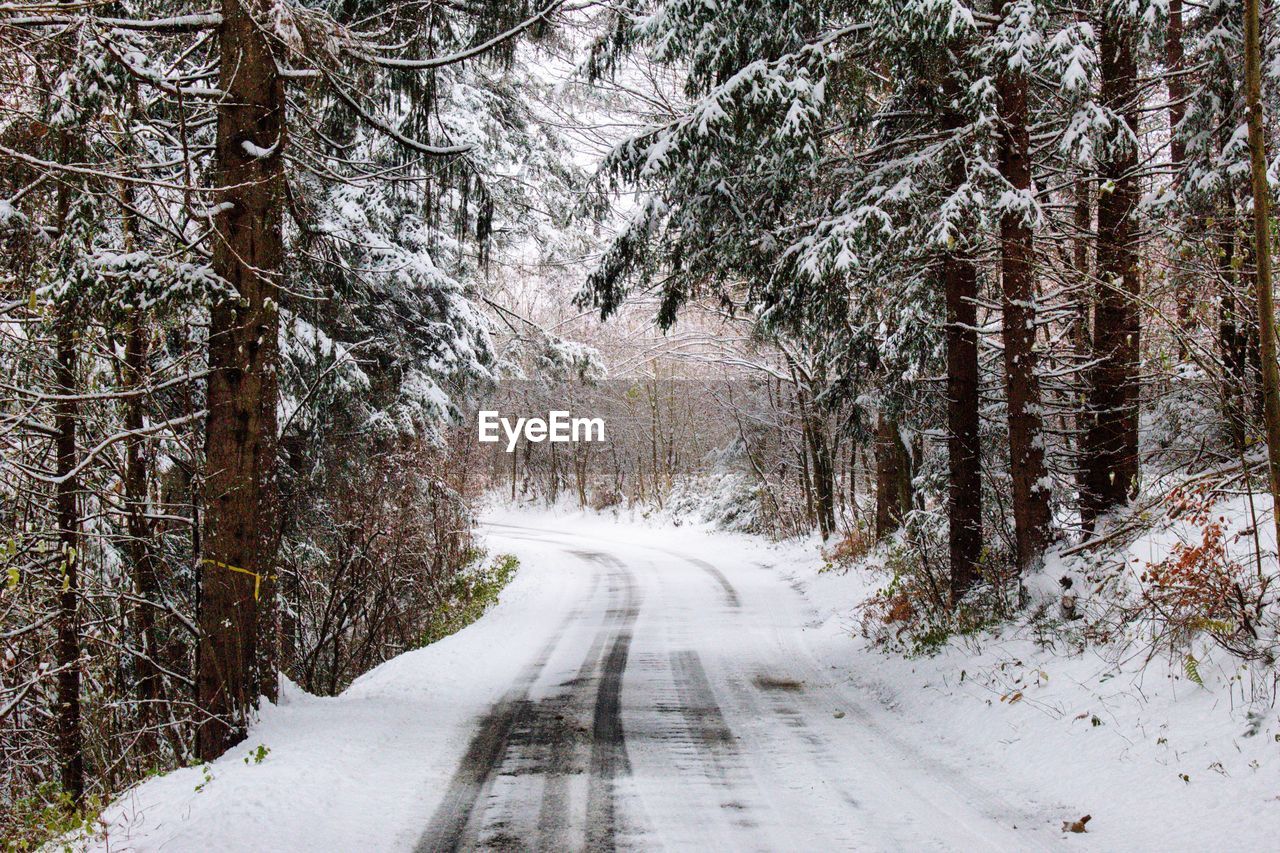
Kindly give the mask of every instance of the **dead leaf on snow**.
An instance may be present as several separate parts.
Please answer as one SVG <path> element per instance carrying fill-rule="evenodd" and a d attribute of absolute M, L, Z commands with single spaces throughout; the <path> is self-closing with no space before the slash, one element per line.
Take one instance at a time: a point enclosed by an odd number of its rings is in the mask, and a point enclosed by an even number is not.
<path fill-rule="evenodd" d="M 1083 833 L 1087 832 L 1086 825 L 1091 819 L 1091 815 L 1086 814 L 1078 820 L 1072 821 L 1063 821 L 1062 832 Z"/>

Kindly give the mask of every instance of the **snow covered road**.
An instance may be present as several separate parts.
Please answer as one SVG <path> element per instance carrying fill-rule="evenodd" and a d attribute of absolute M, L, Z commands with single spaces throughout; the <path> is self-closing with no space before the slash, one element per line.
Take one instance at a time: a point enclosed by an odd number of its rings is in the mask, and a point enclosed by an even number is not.
<path fill-rule="evenodd" d="M 489 541 L 516 554 L 534 547 L 560 555 L 563 575 L 576 575 L 581 596 L 532 658 L 511 690 L 483 718 L 417 850 L 534 847 L 545 849 L 671 848 L 676 849 L 943 849 L 1026 850 L 1043 846 L 1028 828 L 1041 822 L 970 786 L 959 773 L 934 763 L 877 728 L 857 698 L 840 691 L 800 639 L 808 614 L 805 599 L 768 567 L 726 559 L 720 566 L 700 554 L 564 531 L 495 523 Z"/>
<path fill-rule="evenodd" d="M 255 727 L 244 753 L 263 743 L 271 752 L 260 764 L 233 753 L 208 768 L 182 770 L 143 786 L 112 808 L 110 850 L 221 850 L 272 850 L 636 849 L 795 850 L 1034 850 L 1065 843 L 1049 821 L 982 790 L 963 771 L 906 743 L 886 711 L 859 693 L 805 642 L 815 612 L 806 598 L 775 568 L 750 558 L 711 534 L 682 535 L 673 543 L 659 530 L 603 523 L 556 526 L 508 515 L 487 525 L 488 547 L 518 554 L 523 567 L 496 610 L 454 637 L 389 662 L 363 677 L 338 698 L 315 698 L 294 690 Z"/>

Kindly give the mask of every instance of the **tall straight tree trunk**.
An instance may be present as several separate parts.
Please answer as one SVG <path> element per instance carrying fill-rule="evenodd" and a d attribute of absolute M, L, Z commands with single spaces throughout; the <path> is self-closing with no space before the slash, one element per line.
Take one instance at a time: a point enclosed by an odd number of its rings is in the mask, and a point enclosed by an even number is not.
<path fill-rule="evenodd" d="M 877 486 L 876 501 L 876 539 L 883 539 L 898 530 L 911 506 L 912 496 L 912 477 L 910 456 L 902 440 L 897 421 L 882 413 L 878 416 L 875 445 Z"/>
<path fill-rule="evenodd" d="M 1098 286 L 1093 339 L 1095 366 L 1091 374 L 1087 401 L 1090 419 L 1085 438 L 1085 490 L 1081 504 L 1082 521 L 1089 531 L 1097 517 L 1127 502 L 1138 484 L 1138 364 L 1140 348 L 1140 322 L 1136 298 L 1139 292 L 1137 251 L 1137 149 L 1131 140 L 1123 140 L 1111 148 L 1102 167 L 1098 206 L 1097 276 Z M 1107 13 L 1100 37 L 1102 102 L 1123 119 L 1131 131 L 1137 128 L 1137 71 L 1134 53 L 1134 28 L 1120 13 Z"/>
<path fill-rule="evenodd" d="M 1251 418 L 1249 403 L 1251 390 L 1256 384 L 1250 376 L 1248 344 L 1248 328 L 1252 314 L 1248 302 L 1243 298 L 1244 289 L 1239 279 L 1237 263 L 1237 214 L 1234 194 L 1229 190 L 1224 192 L 1219 225 L 1215 225 L 1219 292 L 1218 346 L 1226 373 L 1223 383 L 1223 405 L 1225 419 L 1229 425 L 1232 441 L 1237 449 L 1243 450 L 1247 444 Z"/>
<path fill-rule="evenodd" d="M 1235 187 L 1227 185 L 1219 189 L 1220 206 L 1211 217 L 1205 217 L 1204 227 L 1215 238 L 1219 291 L 1218 342 L 1225 369 L 1222 399 L 1225 419 L 1229 425 L 1235 447 L 1243 452 L 1255 424 L 1254 415 L 1262 416 L 1265 405 L 1263 400 L 1260 345 L 1257 333 L 1256 291 L 1250 294 L 1250 285 L 1256 286 L 1256 280 L 1246 277 L 1253 253 L 1247 246 L 1251 242 L 1242 232 L 1244 227 L 1242 203 L 1237 200 Z M 1225 76 L 1229 66 L 1224 62 L 1217 67 L 1222 73 L 1217 81 L 1215 95 L 1225 103 L 1233 103 L 1236 93 L 1235 81 Z M 1236 128 L 1228 122 L 1222 122 L 1216 133 L 1216 154 L 1225 158 L 1233 143 Z"/>
<path fill-rule="evenodd" d="M 997 79 L 1002 127 L 1000 146 L 1000 174 L 1022 198 L 1022 204 L 1004 211 L 1001 218 L 1002 325 L 1007 396 L 1009 438 L 1017 564 L 1022 570 L 1034 566 L 1042 557 L 1050 536 L 1050 493 L 1044 455 L 1041 390 L 1037 374 L 1035 288 L 1032 265 L 1033 254 L 1032 231 L 1029 221 L 1031 203 L 1031 167 L 1027 118 L 1028 84 L 1023 70 L 1005 68 Z"/>
<path fill-rule="evenodd" d="M 850 443 L 849 463 L 847 473 L 848 480 L 847 499 L 851 513 L 857 518 L 859 514 L 859 509 L 857 497 L 857 472 L 859 443 L 854 441 Z"/>
<path fill-rule="evenodd" d="M 1092 226 L 1092 207 L 1088 183 L 1082 178 L 1075 180 L 1073 190 L 1073 222 L 1072 261 L 1080 293 L 1076 300 L 1076 319 L 1072 339 L 1080 358 L 1086 358 L 1092 353 L 1091 313 L 1094 300 L 1089 252 L 1091 239 L 1090 234 Z"/>
<path fill-rule="evenodd" d="M 586 485 L 590 446 L 583 444 L 574 446 L 575 484 L 580 507 L 585 508 L 588 504 Z"/>
<path fill-rule="evenodd" d="M 976 323 L 977 276 L 973 259 L 963 252 L 947 251 L 943 260 L 947 318 L 946 334 L 948 451 L 949 455 L 948 513 L 952 603 L 958 601 L 978 579 L 982 544 L 980 449 L 979 374 Z"/>
<path fill-rule="evenodd" d="M 197 751 L 204 760 L 215 758 L 240 739 L 261 691 L 271 698 L 274 690 L 274 561 L 277 540 L 275 482 L 279 279 L 283 265 L 282 230 L 285 91 L 268 39 L 268 0 L 223 0 L 220 36 L 220 84 L 225 94 L 219 106 L 216 151 L 218 200 L 231 206 L 215 218 L 214 270 L 239 296 L 221 301 L 211 311 L 210 325 L 205 500 L 197 693 L 204 717 L 198 730 Z"/>
<path fill-rule="evenodd" d="M 141 434 L 144 424 L 144 390 L 148 346 L 145 318 L 142 308 L 134 308 L 127 320 L 125 351 L 125 387 L 132 394 L 125 399 L 124 426 L 132 435 L 126 442 L 126 453 L 124 485 L 127 527 L 129 538 L 127 550 L 133 571 L 135 592 L 140 601 L 133 605 L 131 617 L 139 641 L 140 655 L 135 656 L 136 678 L 135 690 L 140 706 L 140 719 L 143 729 L 139 739 L 139 751 L 149 759 L 157 750 L 158 707 L 162 697 L 162 684 L 159 666 L 159 641 L 156 620 L 159 595 L 158 562 L 150 545 L 151 527 L 148 517 L 148 484 L 144 438 Z M 132 185 L 125 183 L 122 187 L 122 224 L 126 251 L 134 251 L 137 240 Z"/>
<path fill-rule="evenodd" d="M 1184 141 L 1176 132 L 1185 115 L 1187 88 L 1183 75 L 1184 71 L 1183 34 L 1184 30 L 1182 0 L 1168 0 L 1168 18 L 1165 49 L 1170 140 L 1170 164 L 1178 181 L 1177 173 L 1184 163 L 1186 154 Z M 1173 279 L 1177 323 L 1182 333 L 1189 334 L 1194 330 L 1193 313 L 1195 298 L 1192 281 L 1182 266 L 1182 260 L 1175 252 Z M 1177 343 L 1180 358 L 1187 358 L 1186 340 L 1180 336 Z"/>
<path fill-rule="evenodd" d="M 79 551 L 78 478 L 72 474 L 77 464 L 76 428 L 78 416 L 78 404 L 68 396 L 76 394 L 76 343 L 74 331 L 74 308 L 62 304 L 56 322 L 56 384 L 61 397 L 55 405 L 56 453 L 56 503 L 61 557 L 58 564 L 60 568 L 57 620 L 56 659 L 58 665 L 56 731 L 62 788 L 78 805 L 84 794 L 84 767 L 82 743 L 80 690 Z"/>
<path fill-rule="evenodd" d="M 549 443 L 550 469 L 549 478 L 550 482 L 549 487 L 549 502 L 554 505 L 558 497 L 559 485 L 559 473 L 558 458 L 555 443 Z"/>
<path fill-rule="evenodd" d="M 1245 0 L 1245 79 L 1253 204 L 1253 230 L 1255 261 L 1255 282 L 1259 327 L 1263 397 L 1263 415 L 1267 440 L 1269 481 L 1274 508 L 1273 515 L 1277 545 L 1280 546 L 1280 372 L 1277 367 L 1274 306 L 1273 302 L 1270 233 L 1270 198 L 1263 124 L 1261 26 L 1258 0 Z"/>
<path fill-rule="evenodd" d="M 1183 77 L 1184 65 L 1182 0 L 1168 0 L 1168 20 L 1166 33 L 1165 58 L 1169 104 L 1168 111 L 1170 135 L 1170 163 L 1177 169 L 1185 160 L 1185 143 L 1175 132 L 1185 115 L 1187 91 L 1186 83 Z"/>
<path fill-rule="evenodd" d="M 140 600 L 132 609 L 132 618 L 140 644 L 141 655 L 136 657 L 136 692 L 141 708 L 140 716 L 144 729 L 139 741 L 140 750 L 147 755 L 154 754 L 157 745 L 156 728 L 159 724 L 157 710 L 163 695 L 159 666 L 160 646 L 156 617 L 160 594 L 157 559 L 150 545 L 151 527 L 148 518 L 148 490 L 144 439 L 136 434 L 128 440 L 126 448 L 126 468 L 124 482 L 129 538 L 128 551 L 133 570 L 135 591 Z M 135 395 L 127 399 L 124 420 L 126 429 L 135 433 L 143 428 L 143 399 L 140 393 L 144 382 L 147 353 L 146 329 L 139 308 L 135 310 L 128 323 L 125 357 L 129 388 Z"/>
<path fill-rule="evenodd" d="M 982 546 L 982 523 L 979 372 L 976 302 L 978 294 L 977 270 L 973 258 L 961 240 L 956 240 L 942 255 L 942 270 L 946 308 L 945 344 L 947 368 L 947 438 L 949 465 L 948 501 L 950 582 L 950 601 L 954 604 L 978 581 Z M 963 154 L 957 151 L 949 168 L 951 188 L 958 189 L 967 178 Z M 963 118 L 954 110 L 948 110 L 943 117 L 943 129 L 957 135 L 963 124 Z M 951 104 L 960 99 L 959 82 L 950 73 L 944 82 L 944 95 Z"/>
<path fill-rule="evenodd" d="M 831 450 L 820 418 L 816 415 L 812 415 L 807 428 L 813 460 L 816 506 L 821 536 L 825 539 L 835 532 L 835 481 Z"/>
<path fill-rule="evenodd" d="M 809 394 L 800 386 L 795 369 L 791 371 L 796 380 L 802 431 L 802 456 L 807 460 L 806 464 L 812 473 L 811 477 L 813 496 L 812 504 L 814 516 L 822 538 L 826 539 L 835 530 L 834 497 L 834 473 L 830 454 L 820 417 L 813 409 Z"/>
<path fill-rule="evenodd" d="M 77 463 L 77 424 L 79 416 L 76 375 L 76 306 L 70 296 L 64 295 L 56 306 L 55 327 L 55 383 L 59 397 L 54 406 L 55 448 L 55 502 L 60 550 L 56 626 L 55 661 L 57 666 L 55 732 L 62 790 L 79 806 L 84 795 L 84 765 L 82 744 L 80 686 L 79 549 L 78 478 L 74 474 Z M 72 185 L 65 180 L 60 182 L 56 197 L 57 222 L 62 239 L 66 242 L 71 225 Z M 60 130 L 57 137 L 58 160 L 64 164 L 72 161 L 72 138 L 66 130 Z"/>
<path fill-rule="evenodd" d="M 1076 357 L 1082 363 L 1087 362 L 1092 353 L 1092 339 L 1091 322 L 1094 293 L 1089 253 L 1091 243 L 1092 209 L 1088 183 L 1082 178 L 1077 178 L 1073 190 L 1073 250 L 1072 263 L 1076 276 L 1078 294 L 1075 298 L 1076 317 L 1073 328 L 1072 339 Z M 1083 498 L 1087 491 L 1084 448 L 1091 418 L 1087 404 L 1076 408 L 1075 435 L 1074 477 L 1078 494 Z M 1088 374 L 1077 374 L 1074 390 L 1078 392 L 1077 399 L 1084 400 L 1087 396 Z"/>

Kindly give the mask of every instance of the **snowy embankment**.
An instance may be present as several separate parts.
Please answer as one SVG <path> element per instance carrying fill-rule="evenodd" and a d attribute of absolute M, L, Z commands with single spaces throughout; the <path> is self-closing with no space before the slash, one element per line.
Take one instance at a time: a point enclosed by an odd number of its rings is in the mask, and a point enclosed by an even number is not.
<path fill-rule="evenodd" d="M 812 545 L 780 549 L 778 560 L 818 608 L 820 625 L 807 636 L 811 646 L 823 660 L 838 662 L 852 687 L 876 698 L 886 714 L 897 717 L 903 736 L 934 745 L 949 761 L 961 763 L 977 786 L 1034 801 L 1064 820 L 1090 815 L 1086 833 L 1073 841 L 1084 850 L 1274 850 L 1280 827 L 1280 708 L 1247 703 L 1248 677 L 1235 659 L 1206 643 L 1196 643 L 1202 686 L 1187 679 L 1182 653 L 1154 653 L 1141 642 L 1068 649 L 1027 625 L 953 641 L 934 656 L 910 658 L 880 652 L 859 635 L 857 605 L 889 580 L 883 575 L 822 573 Z M 1141 539 L 1128 549 L 1127 572 L 1166 557 L 1174 544 L 1189 538 L 1170 531 Z M 1064 563 L 1056 559 L 1033 581 L 1056 603 Z"/>
<path fill-rule="evenodd" d="M 553 560 L 535 546 L 521 549 L 521 566 L 497 605 L 477 623 L 430 646 L 401 655 L 365 674 L 338 697 L 315 697 L 286 682 L 278 706 L 267 706 L 243 745 L 208 765 L 182 769 L 149 781 L 122 796 L 105 813 L 107 836 L 98 842 L 99 849 L 189 851 L 334 851 L 411 849 L 427 820 L 442 779 L 448 779 L 465 748 L 477 711 L 498 700 L 506 683 L 515 678 L 528 651 L 576 601 L 586 577 L 557 571 Z M 253 753 L 260 744 L 270 751 L 258 762 Z"/>
<path fill-rule="evenodd" d="M 1070 836 L 1081 850 L 1274 850 L 1280 833 L 1280 707 L 1247 701 L 1253 687 L 1243 665 L 1206 641 L 1195 643 L 1201 685 L 1186 678 L 1183 653 L 1155 652 L 1141 640 L 1070 649 L 1030 626 L 1017 626 L 952 641 L 933 656 L 908 658 L 879 651 L 860 635 L 858 604 L 889 581 L 882 572 L 822 573 L 815 543 L 778 547 L 775 564 L 803 588 L 820 615 L 806 640 L 818 657 L 840 667 L 851 688 L 873 697 L 898 732 L 961 767 L 978 787 L 1039 804 L 1045 814 L 1065 821 L 1091 815 L 1086 834 Z M 1124 572 L 1137 574 L 1141 567 L 1165 558 L 1177 542 L 1195 542 L 1195 530 L 1169 529 L 1140 539 L 1127 549 Z M 1076 565 L 1056 558 L 1030 584 L 1056 606 L 1060 577 Z M 1239 500 L 1224 510 L 1242 527 L 1246 526 Z"/>
<path fill-rule="evenodd" d="M 984 849 L 1271 850 L 1280 827 L 1280 726 L 1275 708 L 1241 708 L 1238 681 L 1205 656 L 1201 687 L 1182 677 L 1180 661 L 1132 659 L 1115 666 L 1106 648 L 1072 655 L 1043 649 L 1033 636 L 981 636 L 950 645 L 934 657 L 907 659 L 882 654 L 859 635 L 856 607 L 885 580 L 866 571 L 824 572 L 816 541 L 782 544 L 658 520 L 618 520 L 593 514 L 497 509 L 488 514 L 493 548 L 518 554 L 522 568 L 494 610 L 459 634 L 383 664 L 336 698 L 322 699 L 288 688 L 279 706 L 267 708 L 244 746 L 205 768 L 187 768 L 139 786 L 109 809 L 106 845 L 112 850 L 409 850 L 421 845 L 450 797 L 481 717 L 524 679 L 535 712 L 568 684 L 592 638 L 619 637 L 611 616 L 562 633 L 602 592 L 587 557 L 607 553 L 628 564 L 639 593 L 629 666 L 623 657 L 621 722 L 630 752 L 631 774 L 615 783 L 620 816 L 635 803 L 665 847 L 718 849 L 747 832 L 757 845 L 808 848 L 827 836 L 827 847 L 972 849 L 978 838 Z M 489 828 L 523 820 L 521 777 L 491 755 L 488 778 L 464 804 L 474 839 Z M 688 655 L 705 667 L 697 726 L 712 709 L 729 739 L 687 740 L 664 702 L 683 694 L 662 663 Z M 576 823 L 538 821 L 534 829 L 575 837 Z M 529 677 L 531 661 L 555 645 L 557 652 L 541 662 L 546 690 Z M 1086 834 L 1065 834 L 1061 826 L 1091 814 Z M 560 804 L 577 802 L 573 786 L 588 779 L 570 774 Z M 727 821 L 724 806 L 749 820 Z M 672 797 L 675 779 L 692 786 Z M 259 762 L 253 754 L 260 743 L 269 750 Z"/>

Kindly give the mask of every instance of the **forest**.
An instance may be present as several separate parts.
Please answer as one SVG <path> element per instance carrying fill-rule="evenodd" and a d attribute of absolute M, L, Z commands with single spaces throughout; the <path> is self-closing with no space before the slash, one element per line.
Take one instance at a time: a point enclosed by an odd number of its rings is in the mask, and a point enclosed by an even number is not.
<path fill-rule="evenodd" d="M 439 639 L 482 613 L 516 569 L 476 532 L 487 501 L 669 518 L 779 541 L 813 541 L 832 573 L 880 572 L 885 582 L 859 607 L 858 628 L 888 655 L 923 655 L 1000 626 L 1034 624 L 1066 646 L 1170 657 L 1196 683 L 1205 648 L 1231 662 L 1244 703 L 1274 709 L 1280 673 L 1280 380 L 1274 308 L 1274 188 L 1280 181 L 1280 6 L 1257 0 L 222 0 L 207 8 L 163 0 L 14 0 L 0 4 L 0 830 L 5 850 L 27 850 L 84 825 L 139 781 L 238 749 L 284 682 L 331 697 L 380 664 Z M 602 443 L 477 442 L 477 410 L 525 416 L 563 409 L 607 424 Z M 1132 547 L 1178 530 L 1180 541 L 1141 562 Z"/>

